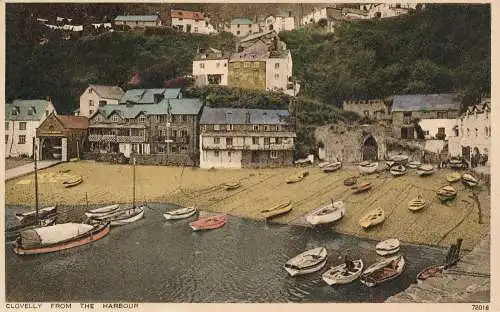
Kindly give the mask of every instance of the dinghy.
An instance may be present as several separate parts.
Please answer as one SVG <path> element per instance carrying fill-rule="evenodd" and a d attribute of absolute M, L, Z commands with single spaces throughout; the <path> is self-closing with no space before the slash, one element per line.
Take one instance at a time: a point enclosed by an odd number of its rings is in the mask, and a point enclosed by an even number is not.
<path fill-rule="evenodd" d="M 288 201 L 277 204 L 271 208 L 260 211 L 261 216 L 265 219 L 270 219 L 277 216 L 285 214 L 291 211 L 292 209 L 292 205 L 291 201 Z"/>
<path fill-rule="evenodd" d="M 361 275 L 364 265 L 362 259 L 352 261 L 355 266 L 348 271 L 346 263 L 340 265 L 335 267 L 332 267 L 322 275 L 322 279 L 330 286 L 336 284 L 346 284 L 354 281 Z"/>
<path fill-rule="evenodd" d="M 381 261 L 374 264 L 368 268 L 362 273 L 360 277 L 360 281 L 368 287 L 372 287 L 381 283 L 394 279 L 400 275 L 403 271 L 405 267 L 405 260 L 403 256 L 399 255 Z"/>
<path fill-rule="evenodd" d="M 221 227 L 225 225 L 226 221 L 226 216 L 224 215 L 215 215 L 217 216 L 212 216 L 196 220 L 196 221 L 190 223 L 190 227 L 191 227 L 193 231 L 208 230 L 216 229 Z"/>
<path fill-rule="evenodd" d="M 376 245 L 376 253 L 382 256 L 390 255 L 396 253 L 400 250 L 400 242 L 398 239 L 392 238 L 384 241 L 380 242 Z"/>
<path fill-rule="evenodd" d="M 168 220 L 172 220 L 183 219 L 187 218 L 195 214 L 197 211 L 195 207 L 186 207 L 180 209 L 169 211 L 164 214 L 164 218 Z"/>
<path fill-rule="evenodd" d="M 44 227 L 54 225 L 57 218 L 56 214 L 52 214 L 54 215 L 50 215 L 45 218 L 40 220 L 39 224 L 23 225 L 19 225 L 5 229 L 5 238 L 7 241 L 11 241 L 16 239 L 20 234 L 22 231 Z"/>
<path fill-rule="evenodd" d="M 451 173 L 446 176 L 446 180 L 451 183 L 453 183 L 459 181 L 461 178 L 461 174 L 457 172 L 452 172 L 454 173 Z"/>
<path fill-rule="evenodd" d="M 16 217 L 20 222 L 24 224 L 27 223 L 33 223 L 35 219 L 36 214 L 36 210 L 32 210 L 34 211 L 30 211 L 21 213 L 16 213 Z M 57 207 L 55 206 L 50 206 L 52 207 L 48 207 L 40 209 L 38 213 L 39 217 L 39 219 L 42 219 L 57 212 Z"/>
<path fill-rule="evenodd" d="M 409 158 L 409 156 L 401 154 L 397 155 L 396 155 L 390 158 L 391 161 L 393 161 L 397 164 L 406 164 Z"/>
<path fill-rule="evenodd" d="M 478 180 L 474 177 L 471 175 L 467 173 L 466 173 L 462 175 L 462 180 L 463 184 L 470 187 L 474 187 L 478 185 Z"/>
<path fill-rule="evenodd" d="M 431 277 L 442 275 L 443 272 L 445 267 L 441 265 L 442 266 L 438 266 L 434 265 L 436 266 L 431 266 L 426 268 L 417 274 L 417 282 L 420 283 L 425 280 Z"/>
<path fill-rule="evenodd" d="M 420 176 L 426 176 L 430 175 L 434 173 L 434 168 L 432 165 L 428 164 L 426 164 L 419 166 L 417 169 L 417 174 Z"/>
<path fill-rule="evenodd" d="M 441 202 L 445 202 L 455 198 L 457 194 L 457 193 L 456 189 L 451 186 L 445 186 L 441 188 L 436 192 L 438 197 L 441 201 Z"/>
<path fill-rule="evenodd" d="M 66 188 L 72 187 L 78 185 L 83 182 L 83 178 L 80 176 L 76 177 L 73 177 L 75 178 L 63 182 L 63 184 L 65 187 Z"/>
<path fill-rule="evenodd" d="M 88 218 L 99 217 L 106 216 L 104 215 L 110 214 L 118 210 L 119 208 L 119 204 L 113 204 L 115 205 L 111 205 L 95 209 L 85 212 L 85 214 Z"/>
<path fill-rule="evenodd" d="M 110 223 L 100 223 L 93 225 L 77 223 L 64 223 L 21 232 L 21 236 L 17 239 L 14 253 L 21 255 L 25 255 L 40 254 L 54 252 L 79 246 L 96 241 L 104 237 L 109 233 Z"/>
<path fill-rule="evenodd" d="M 331 163 L 326 166 L 323 168 L 323 172 L 326 173 L 333 172 L 338 170 L 342 167 L 342 163 L 340 162 L 334 162 L 336 163 Z"/>
<path fill-rule="evenodd" d="M 390 168 L 390 172 L 393 176 L 398 177 L 406 174 L 407 170 L 403 165 L 395 165 Z"/>
<path fill-rule="evenodd" d="M 143 218 L 146 206 L 142 206 L 138 207 L 135 207 L 117 210 L 109 214 L 98 217 L 91 218 L 91 223 L 92 221 L 105 222 L 110 222 L 110 226 L 119 226 L 129 224 L 137 221 Z"/>
<path fill-rule="evenodd" d="M 354 177 L 350 177 L 344 180 L 344 182 L 343 182 L 345 186 L 351 186 L 355 184 L 356 184 L 358 177 L 356 176 L 352 176 Z"/>
<path fill-rule="evenodd" d="M 369 183 L 365 183 L 355 186 L 354 186 L 350 188 L 355 191 L 353 191 L 354 194 L 363 192 L 368 190 L 371 189 L 372 185 L 372 184 L 368 182 Z"/>
<path fill-rule="evenodd" d="M 330 162 L 322 162 L 318 164 L 318 166 L 321 170 L 322 169 L 326 166 L 330 164 Z"/>
<path fill-rule="evenodd" d="M 358 166 L 359 171 L 363 174 L 370 174 L 376 172 L 376 171 L 378 168 L 378 163 L 376 162 L 369 163 L 363 162 L 362 164 L 361 162 Z"/>
<path fill-rule="evenodd" d="M 412 169 L 416 169 L 423 164 L 420 163 L 422 162 L 416 161 L 412 161 L 408 163 L 407 166 L 407 167 Z"/>
<path fill-rule="evenodd" d="M 366 229 L 373 226 L 377 225 L 381 223 L 385 220 L 385 213 L 381 208 L 377 208 L 377 209 L 371 211 L 362 217 L 359 222 L 360 226 L 361 226 Z"/>
<path fill-rule="evenodd" d="M 309 172 L 306 170 L 301 172 L 300 172 L 290 176 L 285 179 L 287 180 L 285 180 L 287 184 L 295 183 L 299 182 L 303 180 L 305 176 L 307 176 Z"/>
<path fill-rule="evenodd" d="M 344 216 L 345 212 L 345 205 L 343 201 L 339 201 L 335 202 L 331 201 L 333 202 L 325 206 L 319 208 L 309 214 L 306 218 L 307 222 L 312 225 L 325 224 L 330 223 L 336 221 L 340 219 Z"/>
<path fill-rule="evenodd" d="M 236 183 L 224 183 L 223 186 L 224 187 L 226 191 L 233 190 L 238 188 L 242 186 L 241 185 L 239 182 L 234 182 Z"/>
<path fill-rule="evenodd" d="M 418 211 L 422 209 L 426 206 L 426 203 L 421 194 L 420 193 L 417 197 L 409 201 L 408 205 L 408 209 L 412 211 Z"/>
<path fill-rule="evenodd" d="M 284 267 L 287 272 L 292 276 L 302 275 L 315 272 L 321 269 L 326 265 L 327 259 L 327 250 L 323 247 L 319 247 L 307 251 L 302 253 L 287 261 Z"/>

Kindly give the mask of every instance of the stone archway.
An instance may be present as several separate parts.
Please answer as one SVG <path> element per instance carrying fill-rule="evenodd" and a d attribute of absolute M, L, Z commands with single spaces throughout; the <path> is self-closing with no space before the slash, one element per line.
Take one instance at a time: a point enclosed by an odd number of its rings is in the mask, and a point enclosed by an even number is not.
<path fill-rule="evenodd" d="M 365 161 L 365 160 L 374 161 L 378 160 L 378 146 L 377 142 L 374 137 L 370 135 L 364 139 L 364 141 L 363 145 L 361 149 L 362 155 L 362 160 Z"/>

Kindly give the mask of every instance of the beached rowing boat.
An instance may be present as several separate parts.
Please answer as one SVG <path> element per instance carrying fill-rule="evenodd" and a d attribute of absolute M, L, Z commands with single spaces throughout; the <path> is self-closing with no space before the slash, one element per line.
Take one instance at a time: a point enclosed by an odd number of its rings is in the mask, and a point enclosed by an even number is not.
<path fill-rule="evenodd" d="M 186 207 L 184 208 L 178 209 L 166 212 L 163 217 L 168 220 L 173 220 L 184 219 L 189 217 L 193 215 L 198 211 L 195 207 Z"/>
<path fill-rule="evenodd" d="M 343 217 L 345 213 L 345 205 L 343 201 L 338 201 L 334 203 L 332 199 L 332 202 L 328 204 L 317 209 L 309 214 L 306 218 L 307 222 L 312 225 L 325 224 L 337 221 Z"/>
<path fill-rule="evenodd" d="M 383 209 L 379 208 L 378 208 L 371 211 L 362 217 L 359 222 L 360 226 L 361 226 L 366 229 L 372 227 L 381 223 L 385 220 L 385 213 Z"/>
<path fill-rule="evenodd" d="M 327 261 L 327 252 L 326 248 L 322 247 L 318 247 L 304 252 L 298 255 L 287 261 L 284 267 L 287 272 L 292 276 L 301 275 L 315 272 L 319 270 L 325 266 Z"/>
<path fill-rule="evenodd" d="M 190 223 L 190 227 L 191 227 L 193 231 L 208 230 L 216 229 L 221 227 L 225 225 L 226 221 L 226 216 L 224 215 L 215 215 L 217 216 L 212 216 L 196 220 L 196 221 Z"/>
<path fill-rule="evenodd" d="M 291 211 L 292 209 L 292 205 L 291 201 L 284 201 L 286 202 L 279 203 L 272 207 L 271 208 L 260 211 L 261 216 L 265 219 L 270 219 L 287 213 Z"/>
<path fill-rule="evenodd" d="M 399 255 L 394 257 L 388 258 L 374 264 L 369 267 L 362 273 L 360 277 L 360 281 L 368 287 L 372 287 L 379 284 L 396 278 L 401 275 L 405 267 L 405 260 L 403 256 Z"/>

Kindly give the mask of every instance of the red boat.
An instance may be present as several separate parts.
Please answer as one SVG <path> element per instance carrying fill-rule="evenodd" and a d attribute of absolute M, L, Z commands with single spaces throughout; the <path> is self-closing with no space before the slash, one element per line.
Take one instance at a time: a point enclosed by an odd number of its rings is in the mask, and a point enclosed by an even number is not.
<path fill-rule="evenodd" d="M 439 276 L 439 275 L 443 274 L 444 268 L 444 266 L 431 266 L 421 271 L 417 276 L 417 282 L 420 282 L 425 280 L 431 277 Z"/>
<path fill-rule="evenodd" d="M 216 216 L 212 216 L 200 219 L 189 224 L 194 231 L 203 230 L 207 230 L 216 229 L 222 227 L 226 222 L 226 216 L 224 215 L 218 215 Z"/>

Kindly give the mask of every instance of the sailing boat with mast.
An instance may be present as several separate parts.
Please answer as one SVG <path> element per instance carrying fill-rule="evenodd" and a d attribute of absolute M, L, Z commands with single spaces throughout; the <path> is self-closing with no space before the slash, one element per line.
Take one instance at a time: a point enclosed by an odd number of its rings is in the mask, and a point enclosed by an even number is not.
<path fill-rule="evenodd" d="M 110 226 L 119 226 L 129 224 L 139 220 L 143 218 L 146 205 L 143 205 L 139 207 L 136 207 L 135 198 L 135 184 L 136 178 L 135 167 L 136 161 L 134 157 L 133 162 L 133 203 L 131 208 L 119 209 L 112 212 L 108 214 L 97 216 L 92 216 L 90 220 L 92 222 L 98 221 L 99 222 L 110 222 Z"/>

